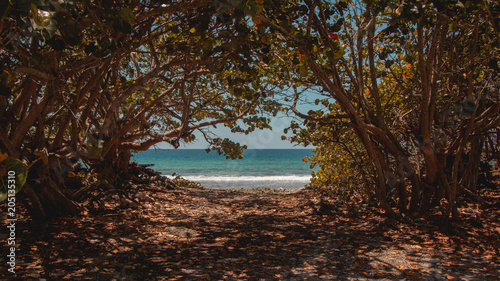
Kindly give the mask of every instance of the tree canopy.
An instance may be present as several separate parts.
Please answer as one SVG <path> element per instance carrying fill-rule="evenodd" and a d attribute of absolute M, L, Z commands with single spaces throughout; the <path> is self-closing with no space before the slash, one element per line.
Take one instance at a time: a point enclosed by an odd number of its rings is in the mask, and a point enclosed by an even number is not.
<path fill-rule="evenodd" d="M 425 215 L 437 207 L 447 217 L 456 216 L 458 195 L 475 194 L 480 170 L 498 158 L 499 95 L 499 5 L 492 1 L 332 1 L 310 0 L 299 1 L 247 0 L 142 1 L 114 0 L 70 2 L 13 0 L 0 5 L 1 108 L 0 149 L 8 155 L 8 161 L 17 161 L 26 167 L 25 204 L 38 214 L 79 212 L 79 200 L 65 189 L 75 185 L 88 192 L 82 185 L 107 188 L 130 178 L 130 158 L 133 151 L 145 150 L 160 142 L 167 142 L 177 148 L 180 141 L 194 141 L 193 131 L 199 130 L 215 149 L 231 158 L 241 157 L 242 146 L 214 136 L 206 129 L 221 123 L 234 132 L 246 132 L 270 127 L 264 113 L 275 115 L 286 107 L 306 123 L 292 123 L 291 128 L 296 134 L 291 141 L 315 145 L 317 154 L 308 161 L 321 166 L 313 184 L 343 186 L 364 194 L 389 214 Z M 315 102 L 317 109 L 301 113 L 295 105 L 313 92 L 323 97 Z M 284 95 L 289 104 L 280 104 L 276 95 Z"/>
<path fill-rule="evenodd" d="M 300 5 L 284 5 L 284 9 L 297 9 L 296 18 L 288 17 L 286 23 L 270 20 L 269 24 L 288 40 L 288 53 L 299 58 L 296 67 L 287 67 L 294 94 L 294 103 L 310 91 L 315 91 L 325 97 L 316 101 L 323 108 L 303 114 L 292 109 L 307 122 L 303 130 L 293 125 L 296 135 L 293 140 L 302 143 L 312 143 L 318 147 L 318 154 L 311 159 L 313 164 L 320 164 L 322 168 L 317 175 L 318 183 L 340 184 L 355 178 L 364 193 L 377 202 L 388 214 L 394 214 L 393 205 L 397 204 L 401 213 L 426 215 L 432 207 L 438 207 L 446 217 L 456 214 L 457 194 L 476 192 L 479 170 L 482 164 L 490 165 L 492 160 L 498 161 L 498 92 L 498 4 L 487 1 L 478 3 L 468 2 L 414 1 L 397 2 L 371 1 L 335 2 L 305 1 Z"/>
<path fill-rule="evenodd" d="M 261 117 L 263 111 L 276 114 L 277 104 L 271 100 L 275 86 L 266 81 L 250 50 L 260 48 L 246 26 L 223 13 L 210 1 L 179 2 L 175 1 L 86 1 L 82 2 L 32 1 L 12 1 L 3 6 L 2 15 L 2 148 L 10 157 L 20 159 L 28 168 L 28 180 L 25 187 L 29 206 L 41 214 L 48 212 L 62 213 L 79 211 L 78 205 L 64 190 L 75 178 L 88 184 L 103 178 L 113 185 L 126 176 L 132 151 L 145 150 L 158 142 L 167 142 L 178 148 L 181 139 L 188 142 L 194 140 L 193 131 L 201 130 L 212 146 L 232 158 L 241 156 L 241 147 L 228 140 L 220 140 L 202 129 L 222 123 L 235 131 L 249 132 L 257 128 L 269 127 L 267 118 Z M 234 121 L 244 119 L 244 129 Z M 82 163 L 87 169 L 76 169 Z"/>

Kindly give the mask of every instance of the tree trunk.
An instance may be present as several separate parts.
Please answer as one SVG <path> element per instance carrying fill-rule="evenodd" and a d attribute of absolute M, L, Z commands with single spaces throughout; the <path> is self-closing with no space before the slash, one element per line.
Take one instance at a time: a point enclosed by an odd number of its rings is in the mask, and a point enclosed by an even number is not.
<path fill-rule="evenodd" d="M 67 197 L 55 184 L 52 180 L 48 179 L 40 184 L 27 183 L 25 187 L 23 187 L 23 192 L 29 200 L 28 209 L 31 216 L 37 218 L 49 216 L 69 216 L 79 214 L 83 208 Z"/>
<path fill-rule="evenodd" d="M 476 191 L 480 168 L 481 158 L 484 143 L 484 139 L 476 137 L 471 141 L 471 149 L 469 153 L 467 167 L 460 182 L 463 187 L 471 191 Z"/>
<path fill-rule="evenodd" d="M 363 125 L 354 126 L 356 134 L 357 134 L 364 146 L 374 167 L 375 173 L 375 177 L 376 183 L 375 190 L 378 202 L 381 208 L 390 216 L 395 216 L 395 214 L 388 202 L 387 199 L 386 181 L 385 177 L 386 173 L 389 169 L 383 158 L 383 155 L 379 151 L 375 149 L 375 145 L 372 140 L 368 137 L 367 131 L 359 128 Z"/>

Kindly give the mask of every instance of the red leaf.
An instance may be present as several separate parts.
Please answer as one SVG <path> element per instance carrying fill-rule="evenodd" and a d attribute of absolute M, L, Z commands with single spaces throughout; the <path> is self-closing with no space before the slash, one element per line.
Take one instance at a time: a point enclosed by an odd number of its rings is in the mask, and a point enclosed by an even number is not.
<path fill-rule="evenodd" d="M 338 34 L 334 33 L 329 33 L 328 37 L 332 40 L 338 40 L 340 37 Z"/>

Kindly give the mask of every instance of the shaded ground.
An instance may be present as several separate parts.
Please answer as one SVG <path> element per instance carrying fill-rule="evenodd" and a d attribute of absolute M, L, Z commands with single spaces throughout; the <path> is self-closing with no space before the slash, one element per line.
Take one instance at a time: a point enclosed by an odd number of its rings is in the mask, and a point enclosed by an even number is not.
<path fill-rule="evenodd" d="M 500 280 L 499 253 L 500 230 L 498 197 L 493 199 L 496 203 L 481 211 L 472 206 L 462 209 L 464 222 L 458 227 L 441 227 L 388 221 L 374 210 L 362 204 L 353 205 L 328 202 L 321 204 L 310 191 L 303 190 L 292 194 L 249 192 L 225 190 L 191 189 L 186 188 L 158 193 L 144 192 L 152 197 L 154 201 L 141 198 L 141 206 L 123 208 L 116 204 L 108 204 L 99 212 L 90 212 L 85 216 L 36 223 L 19 218 L 17 232 L 17 279 L 76 280 L 370 280 L 374 279 L 415 280 Z M 2 243 L 0 261 L 2 265 L 6 265 L 6 243 Z M 0 279 L 16 279 L 4 268 L 0 274 Z M 1 233 L 6 233 L 3 225 Z"/>

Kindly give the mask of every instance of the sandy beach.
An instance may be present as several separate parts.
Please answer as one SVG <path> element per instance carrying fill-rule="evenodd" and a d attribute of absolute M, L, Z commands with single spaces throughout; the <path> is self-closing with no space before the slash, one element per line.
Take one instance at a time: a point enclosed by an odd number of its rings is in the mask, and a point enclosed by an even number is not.
<path fill-rule="evenodd" d="M 317 194 L 305 189 L 276 192 L 261 190 L 224 190 L 180 188 L 158 192 L 136 190 L 142 194 L 136 203 L 124 207 L 123 200 L 106 200 L 104 205 L 89 210 L 86 215 L 62 220 L 38 221 L 20 221 L 18 276 L 39 280 L 285 280 L 480 280 L 498 280 L 499 264 L 493 241 L 498 242 L 498 232 L 473 227 L 449 231 L 430 225 L 424 227 L 390 221 L 366 204 L 351 204 L 334 201 L 319 201 Z M 476 244 L 466 242 L 471 233 L 475 233 Z M 482 225 L 489 223 L 487 218 L 483 218 Z"/>

